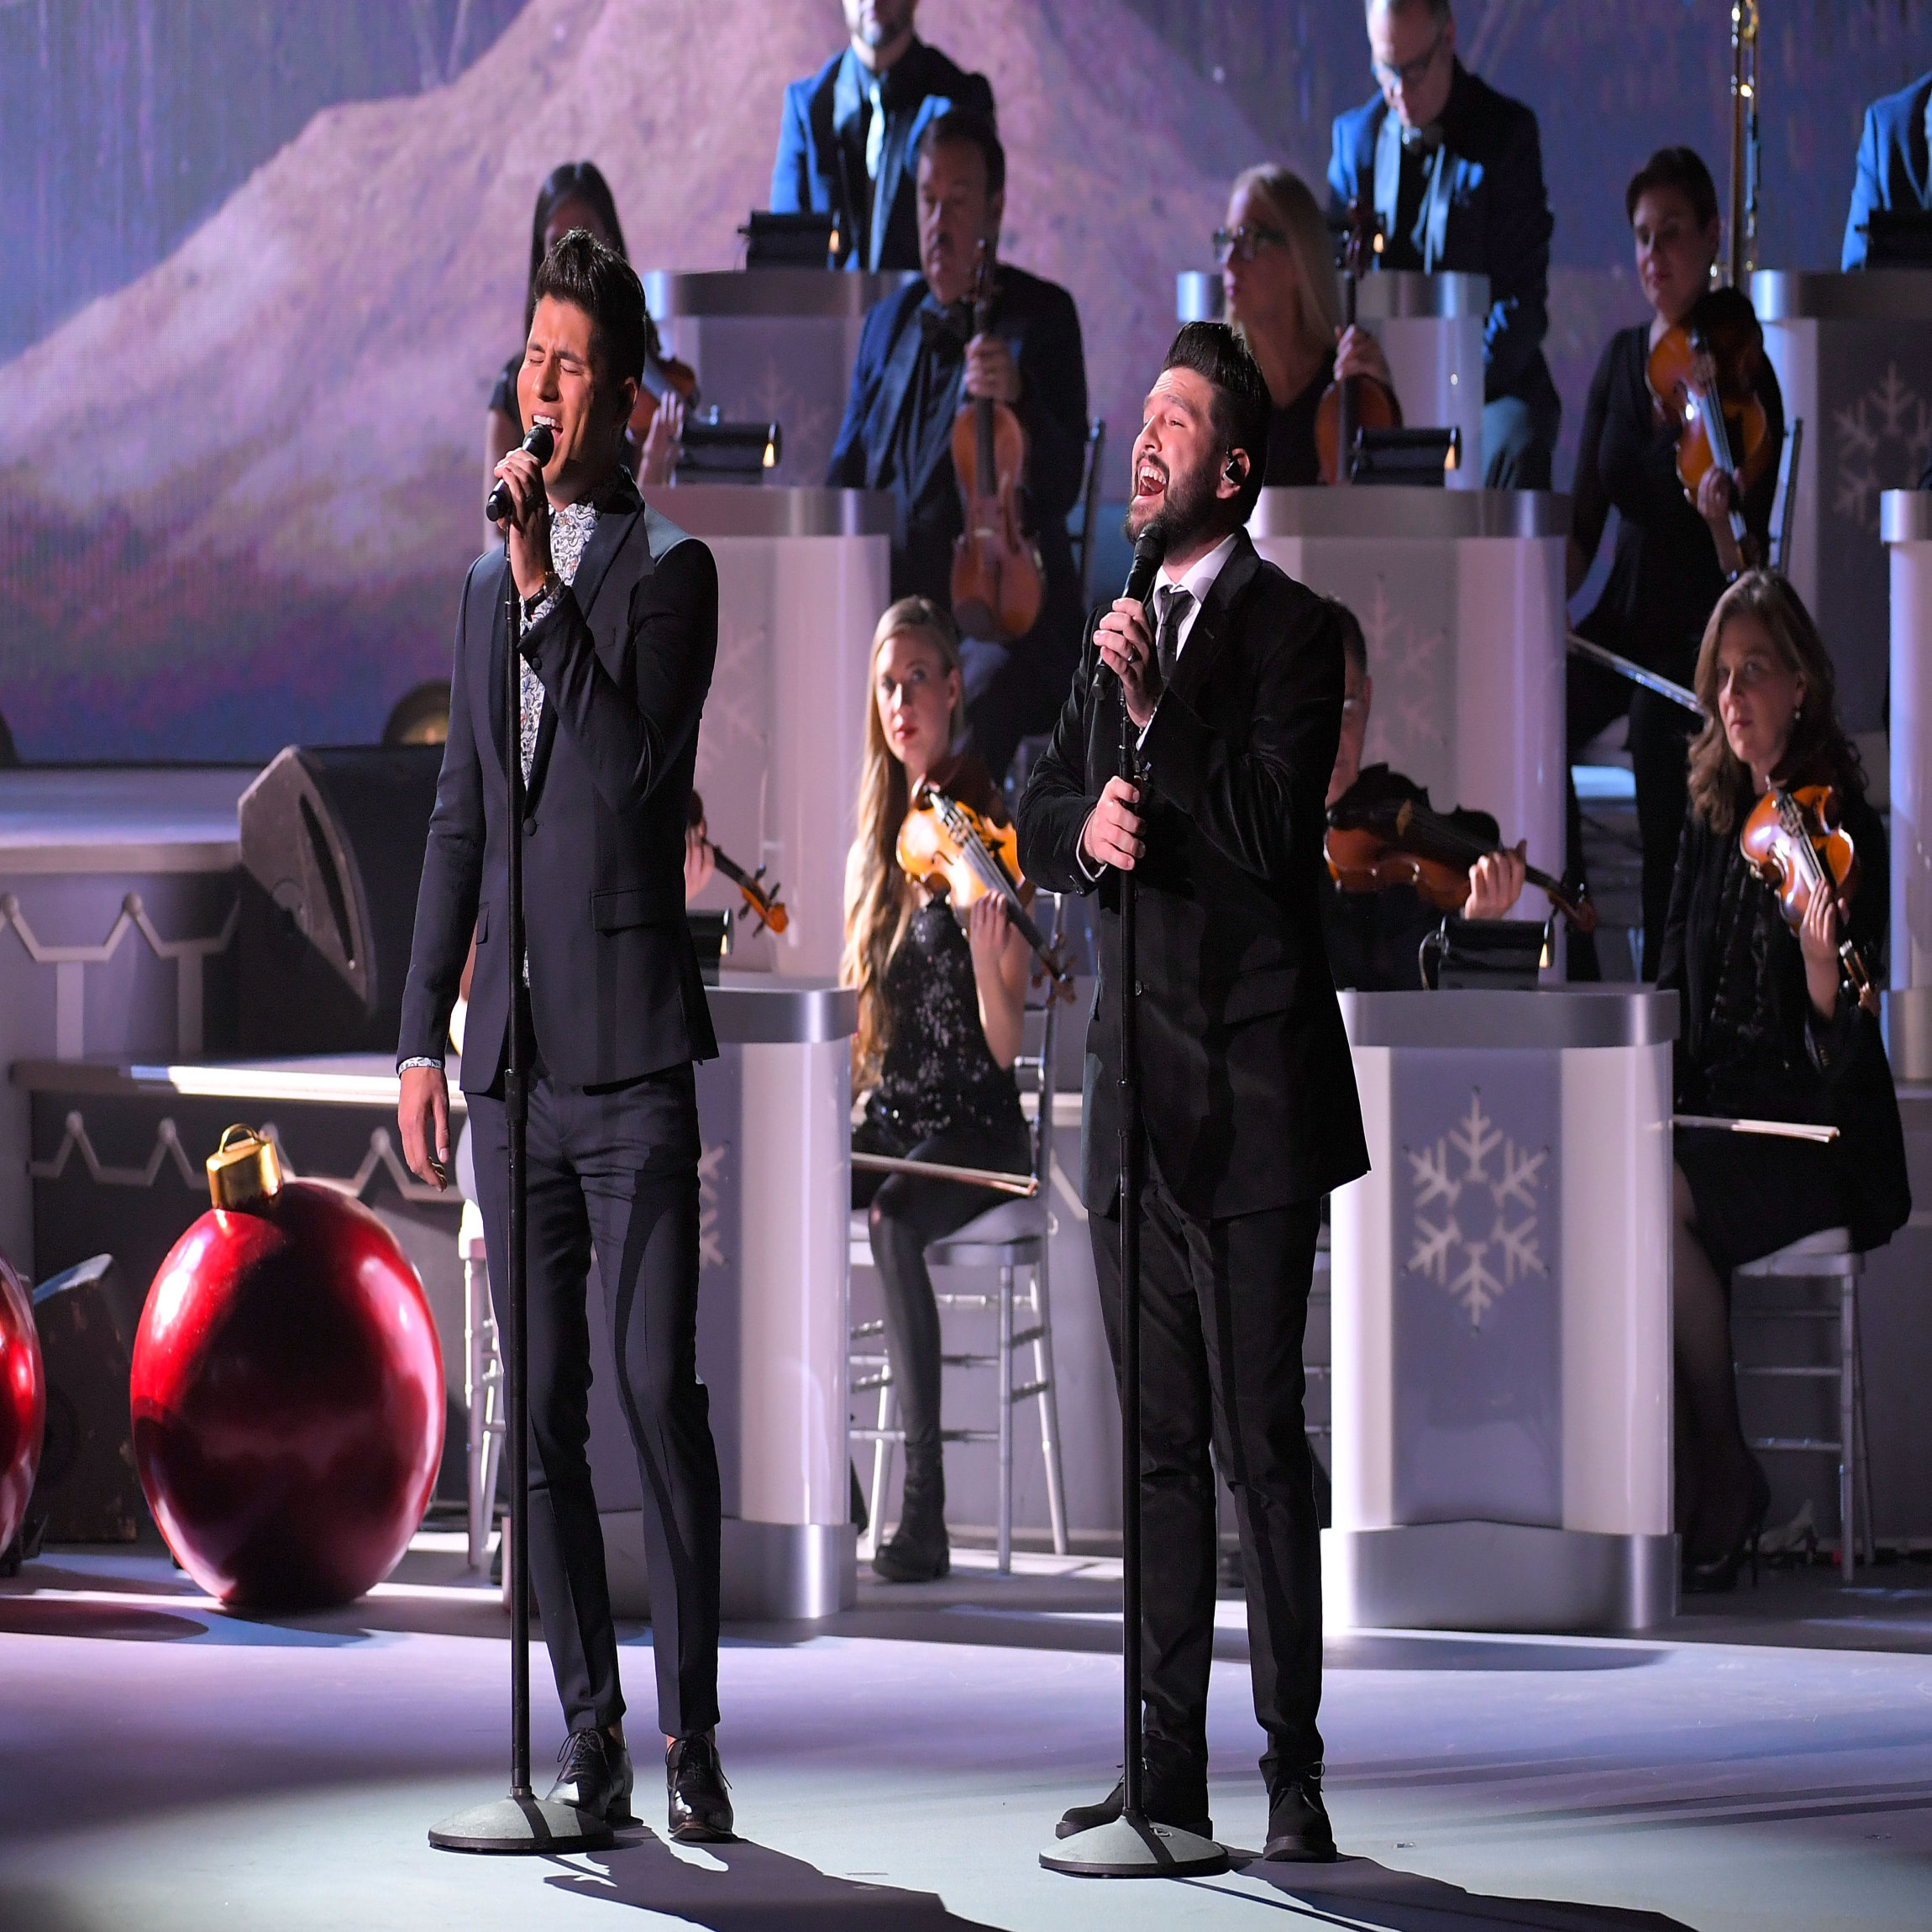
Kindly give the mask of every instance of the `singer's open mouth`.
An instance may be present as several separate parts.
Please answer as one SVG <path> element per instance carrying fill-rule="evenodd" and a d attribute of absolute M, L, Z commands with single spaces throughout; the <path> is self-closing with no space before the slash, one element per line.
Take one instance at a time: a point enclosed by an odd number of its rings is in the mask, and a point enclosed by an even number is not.
<path fill-rule="evenodd" d="M 1137 474 L 1135 492 L 1137 496 L 1158 495 L 1164 491 L 1166 478 L 1164 469 L 1157 463 L 1149 460 L 1142 463 Z"/>

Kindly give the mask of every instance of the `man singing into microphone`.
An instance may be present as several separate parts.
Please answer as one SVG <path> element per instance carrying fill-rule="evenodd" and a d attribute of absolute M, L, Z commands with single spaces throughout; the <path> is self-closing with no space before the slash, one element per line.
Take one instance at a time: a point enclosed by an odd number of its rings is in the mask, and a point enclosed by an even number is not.
<path fill-rule="evenodd" d="M 1149 396 L 1134 455 L 1127 535 L 1164 543 L 1150 617 L 1137 601 L 1117 600 L 1089 631 L 1070 696 L 1018 812 L 1023 873 L 1047 890 L 1099 893 L 1102 982 L 1087 1045 L 1083 1185 L 1107 1332 L 1119 1369 L 1121 1300 L 1117 1120 L 1120 876 L 1138 879 L 1137 1023 L 1145 1167 L 1140 1203 L 1141 1252 L 1145 1795 L 1147 1817 L 1210 1838 L 1205 1722 L 1216 1589 L 1215 1458 L 1235 1496 L 1244 1563 L 1255 1709 L 1265 1734 L 1268 1859 L 1327 1860 L 1336 1852 L 1321 1795 L 1320 1550 L 1303 1408 L 1302 1341 L 1323 1194 L 1368 1169 L 1348 1046 L 1324 953 L 1320 904 L 1326 793 L 1336 753 L 1344 692 L 1343 633 L 1334 607 L 1258 557 L 1244 529 L 1264 474 L 1271 398 L 1260 370 L 1231 328 L 1199 322 L 1181 329 Z M 1066 1813 L 1062 1837 L 1112 1820 L 1123 1803 L 1119 1786 L 1107 1800 Z M 1140 785 L 1120 773 L 1122 697 L 1139 742 Z"/>
<path fill-rule="evenodd" d="M 505 1079 L 510 1026 L 519 1004 L 530 1017 L 527 1225 L 531 1568 L 569 1735 L 553 1796 L 613 1823 L 629 1822 L 633 1777 L 602 1544 L 587 1456 L 590 1319 L 610 1328 L 620 1396 L 639 1464 L 671 1836 L 696 1841 L 729 1838 L 733 1818 L 716 1749 L 721 1502 L 706 1392 L 695 1369 L 700 1147 L 692 1063 L 717 1051 L 683 906 L 685 830 L 701 711 L 714 668 L 719 592 L 711 554 L 643 504 L 622 459 L 648 339 L 643 291 L 628 264 L 581 229 L 558 240 L 541 265 L 517 394 L 522 420 L 554 431 L 549 459 L 514 450 L 496 469 L 510 496 L 505 546 L 472 565 L 458 618 L 447 746 L 429 830 L 402 1026 L 400 1127 L 410 1168 L 440 1187 L 450 1158 L 442 1046 L 472 931 L 477 945 L 462 1064 L 492 1284 L 507 1280 L 508 1187 Z M 526 958 L 508 958 L 507 746 L 516 745 L 525 779 Z M 505 721 L 509 593 L 522 599 L 521 717 Z M 592 1246 L 602 1293 L 594 1316 L 585 1305 Z"/>

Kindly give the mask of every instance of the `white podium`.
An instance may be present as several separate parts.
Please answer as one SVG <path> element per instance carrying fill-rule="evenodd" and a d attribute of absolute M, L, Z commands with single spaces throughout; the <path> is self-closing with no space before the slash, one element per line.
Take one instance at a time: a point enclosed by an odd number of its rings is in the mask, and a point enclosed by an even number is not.
<path fill-rule="evenodd" d="M 1917 481 L 1932 433 L 1932 276 L 1910 269 L 1850 273 L 1760 271 L 1752 276 L 1751 296 L 1782 395 L 1787 422 L 1803 420 L 1791 551 L 1782 566 L 1818 622 L 1833 655 L 1843 722 L 1853 732 L 1877 729 L 1885 722 L 1887 563 L 1879 527 L 1881 495 Z"/>
<path fill-rule="evenodd" d="M 1882 497 L 1880 533 L 1888 554 L 1890 604 L 1890 989 L 1885 1000 L 1887 1047 L 1896 1077 L 1914 1081 L 1932 1080 L 1932 491 L 1888 491 Z"/>
<path fill-rule="evenodd" d="M 723 1503 L 722 1607 L 727 1619 L 791 1619 L 823 1616 L 856 1602 L 855 1534 L 850 1518 L 847 1384 L 849 1163 L 849 1037 L 855 1023 L 854 995 L 832 984 L 728 973 L 708 997 L 722 1055 L 696 1068 L 701 1131 L 701 1280 L 696 1357 L 710 1396 Z M 621 1616 L 647 1616 L 650 1596 L 641 1523 L 643 1483 L 624 1420 L 614 1362 L 601 1321 L 591 1320 L 591 1455 L 614 1610 Z M 600 1306 L 601 1284 L 591 1283 L 591 1306 Z"/>
<path fill-rule="evenodd" d="M 868 275 L 806 267 L 769 267 L 732 271 L 648 271 L 643 277 L 648 307 L 671 353 L 694 368 L 705 408 L 716 404 L 727 421 L 777 421 L 783 430 L 783 454 L 771 480 L 784 486 L 821 486 L 843 413 L 864 314 L 873 304 L 916 277 L 908 273 Z"/>
<path fill-rule="evenodd" d="M 1372 1161 L 1370 1173 L 1334 1194 L 1331 1210 L 1333 1527 L 1323 1535 L 1325 1619 L 1331 1628 L 1395 1627 L 1545 1631 L 1649 1628 L 1675 1613 L 1678 1555 L 1672 1528 L 1671 1124 L 1675 995 L 1604 990 L 1341 995 Z"/>
<path fill-rule="evenodd" d="M 884 493 L 716 485 L 648 489 L 650 505 L 711 548 L 718 564 L 721 600 L 717 659 L 700 734 L 696 778 L 713 840 L 748 870 L 766 864 L 790 915 L 783 939 L 759 935 L 749 918 L 738 921 L 733 964 L 795 976 L 837 979 L 842 943 L 843 865 L 853 833 L 869 691 L 869 653 L 874 627 L 889 601 L 891 501 Z M 695 903 L 710 910 L 742 906 L 741 894 L 721 875 Z"/>
<path fill-rule="evenodd" d="M 1263 491 L 1248 527 L 1259 553 L 1308 585 L 1347 603 L 1362 625 L 1375 690 L 1367 746 L 1368 761 L 1387 761 L 1428 788 L 1437 809 L 1467 806 L 1493 812 L 1508 843 L 1527 838 L 1530 863 L 1560 874 L 1564 848 L 1565 655 L 1564 547 L 1569 525 L 1569 499 L 1549 493 L 1361 486 Z M 1547 911 L 1540 892 L 1526 894 L 1523 916 Z"/>
<path fill-rule="evenodd" d="M 1357 281 L 1357 318 L 1382 345 L 1407 427 L 1456 428 L 1461 431 L 1462 463 L 1445 480 L 1455 490 L 1479 490 L 1484 476 L 1482 432 L 1484 383 L 1483 327 L 1489 301 L 1488 277 L 1472 274 L 1391 270 L 1367 273 Z M 1181 321 L 1219 319 L 1222 312 L 1223 291 L 1219 272 L 1187 271 L 1177 276 L 1177 318 Z"/>

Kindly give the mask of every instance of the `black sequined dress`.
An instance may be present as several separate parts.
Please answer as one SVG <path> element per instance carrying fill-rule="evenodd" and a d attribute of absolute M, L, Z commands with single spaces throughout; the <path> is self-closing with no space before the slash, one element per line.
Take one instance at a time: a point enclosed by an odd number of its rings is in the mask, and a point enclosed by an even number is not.
<path fill-rule="evenodd" d="M 887 1038 L 878 1086 L 870 1096 L 854 1144 L 869 1152 L 900 1155 L 937 1134 L 965 1131 L 1005 1142 L 1026 1135 L 1014 1075 L 997 1064 L 988 1046 L 980 1016 L 970 946 L 948 902 L 940 899 L 916 911 L 886 968 L 883 989 L 887 1012 Z"/>

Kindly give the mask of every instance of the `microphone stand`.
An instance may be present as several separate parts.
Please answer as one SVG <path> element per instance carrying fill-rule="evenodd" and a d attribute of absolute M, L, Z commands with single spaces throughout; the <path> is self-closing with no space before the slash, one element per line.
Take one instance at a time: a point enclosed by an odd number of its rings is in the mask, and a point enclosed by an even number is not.
<path fill-rule="evenodd" d="M 1177 1877 L 1210 1875 L 1228 1870 L 1228 1856 L 1220 1844 L 1145 1816 L 1142 1710 L 1140 1273 L 1141 1123 L 1137 1037 L 1137 871 L 1116 868 L 1119 908 L 1117 1003 L 1120 1052 L 1117 1086 L 1121 1336 L 1120 1363 L 1123 1546 L 1123 1808 L 1118 1819 L 1062 1840 L 1039 1855 L 1042 1866 L 1068 1875 L 1093 1877 Z M 1130 783 L 1140 788 L 1139 735 L 1128 709 L 1124 685 L 1115 679 L 1119 714 L 1118 770 Z"/>
<path fill-rule="evenodd" d="M 526 1151 L 531 1032 L 524 977 L 526 951 L 522 865 L 524 799 L 521 726 L 522 611 L 506 545 L 502 622 L 507 638 L 501 755 L 507 783 L 507 938 L 511 965 L 511 1006 L 505 1089 L 507 1150 L 507 1255 L 504 1257 L 509 1331 L 506 1416 L 511 1495 L 506 1577 L 511 1600 L 511 1788 L 507 1796 L 454 1814 L 428 1831 L 429 1842 L 437 1848 L 486 1853 L 547 1854 L 606 1849 L 616 1841 L 609 1824 L 567 1803 L 535 1798 L 530 1776 L 529 1604 L 527 1231 Z"/>

